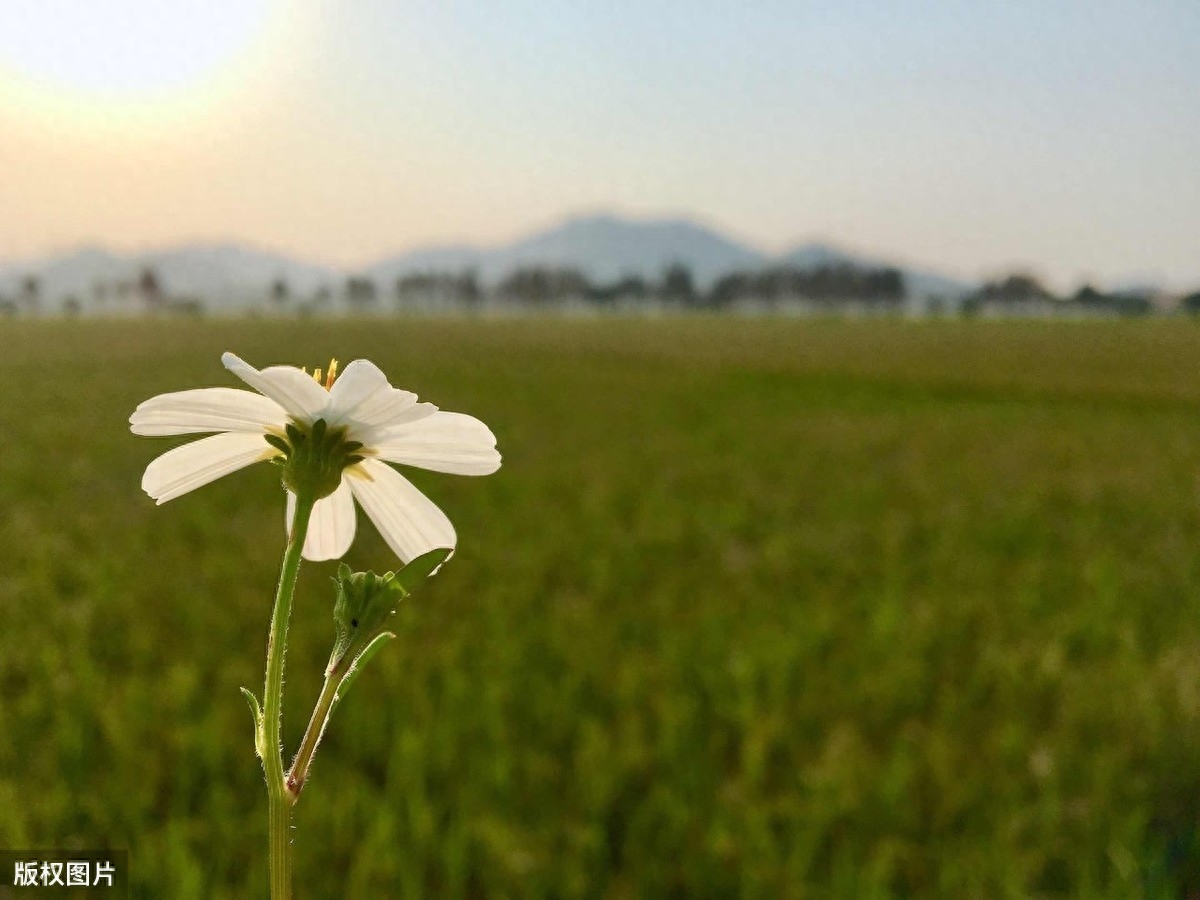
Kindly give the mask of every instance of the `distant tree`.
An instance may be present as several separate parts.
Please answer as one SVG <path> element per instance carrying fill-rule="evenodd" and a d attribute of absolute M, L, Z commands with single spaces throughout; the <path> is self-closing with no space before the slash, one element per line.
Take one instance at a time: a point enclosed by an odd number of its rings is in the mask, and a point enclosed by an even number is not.
<path fill-rule="evenodd" d="M 78 298 L 74 294 L 65 296 L 62 302 L 62 311 L 65 316 L 70 317 L 77 317 L 81 312 L 81 304 Z"/>
<path fill-rule="evenodd" d="M 1150 297 L 1134 293 L 1120 293 L 1106 294 L 1089 285 L 1085 284 L 1070 298 L 1070 302 L 1086 310 L 1128 316 L 1138 316 L 1147 314 L 1153 311 L 1153 304 Z"/>
<path fill-rule="evenodd" d="M 752 293 L 753 279 L 749 273 L 743 272 L 731 272 L 719 278 L 713 285 L 709 292 L 708 299 L 708 305 L 713 308 L 720 309 L 727 308 L 742 299 L 749 297 Z"/>
<path fill-rule="evenodd" d="M 501 281 L 499 288 L 501 294 L 512 299 L 534 306 L 547 306 L 551 298 L 551 288 L 549 272 L 542 267 L 523 267 L 514 271 Z"/>
<path fill-rule="evenodd" d="M 619 298 L 644 299 L 649 293 L 649 287 L 642 275 L 632 274 L 620 278 L 614 287 L 615 296 Z"/>
<path fill-rule="evenodd" d="M 1193 315 L 1200 314 L 1200 289 L 1180 298 L 1179 303 L 1180 310 Z"/>
<path fill-rule="evenodd" d="M 37 275 L 29 275 L 22 280 L 22 284 L 19 302 L 19 306 L 26 312 L 30 314 L 35 314 L 39 312 L 41 305 L 41 282 Z"/>
<path fill-rule="evenodd" d="M 176 300 L 169 303 L 168 308 L 172 314 L 193 318 L 199 318 L 203 316 L 205 312 L 205 306 L 201 299 L 194 297 L 185 297 Z"/>
<path fill-rule="evenodd" d="M 1003 303 L 1013 303 L 1056 299 L 1054 294 L 1040 283 L 1036 277 L 1027 273 L 1015 273 L 998 280 L 986 282 L 977 293 L 980 300 Z"/>
<path fill-rule="evenodd" d="M 706 303 L 713 308 L 726 308 L 739 301 L 750 300 L 770 306 L 802 299 L 808 302 L 830 306 L 851 302 L 888 306 L 899 304 L 905 299 L 906 291 L 903 274 L 896 268 L 863 268 L 844 263 L 837 263 L 804 268 L 789 266 L 769 268 L 764 270 L 731 272 L 717 280 L 708 293 Z"/>
<path fill-rule="evenodd" d="M 1141 293 L 1132 292 L 1130 293 L 1118 293 L 1111 296 L 1110 301 L 1112 310 L 1119 315 L 1126 316 L 1143 316 L 1154 312 L 1154 303 L 1151 297 Z"/>
<path fill-rule="evenodd" d="M 1100 306 L 1108 302 L 1109 298 L 1090 284 L 1084 284 L 1077 291 L 1070 300 L 1074 303 L 1086 306 Z"/>
<path fill-rule="evenodd" d="M 432 299 L 435 286 L 434 276 L 424 273 L 410 273 L 397 278 L 394 289 L 395 299 L 397 308 L 401 310 L 422 306 Z"/>
<path fill-rule="evenodd" d="M 455 282 L 455 289 L 458 300 L 467 310 L 476 310 L 483 302 L 483 293 L 479 281 L 477 270 L 469 269 L 459 274 Z"/>
<path fill-rule="evenodd" d="M 590 285 L 586 296 L 592 302 L 602 306 L 612 305 L 619 300 L 640 300 L 647 296 L 649 291 L 645 279 L 638 275 L 633 274 L 623 276 L 617 280 L 608 284 Z"/>
<path fill-rule="evenodd" d="M 898 269 L 890 267 L 875 269 L 868 269 L 863 276 L 864 283 L 863 288 L 867 299 L 899 301 L 903 301 L 906 295 L 903 273 Z"/>
<path fill-rule="evenodd" d="M 585 298 L 591 295 L 592 288 L 587 279 L 579 270 L 568 268 L 557 269 L 533 266 L 519 268 L 503 279 L 498 288 L 501 295 L 536 307 L 544 307 L 573 298 Z"/>
<path fill-rule="evenodd" d="M 374 307 L 377 299 L 375 282 L 367 276 L 353 276 L 346 281 L 345 296 L 348 304 L 353 311 L 360 313 L 365 312 Z"/>
<path fill-rule="evenodd" d="M 278 310 L 283 310 L 288 306 L 290 299 L 290 291 L 288 283 L 286 279 L 282 277 L 278 277 L 273 282 L 270 289 L 270 296 L 271 304 Z"/>
<path fill-rule="evenodd" d="M 698 298 L 690 268 L 680 263 L 675 263 L 668 267 L 664 274 L 660 290 L 660 294 L 664 302 L 686 306 L 695 306 Z"/>
<path fill-rule="evenodd" d="M 147 311 L 160 311 L 166 307 L 166 299 L 158 275 L 152 267 L 144 267 L 139 276 L 137 284 L 138 293 Z"/>

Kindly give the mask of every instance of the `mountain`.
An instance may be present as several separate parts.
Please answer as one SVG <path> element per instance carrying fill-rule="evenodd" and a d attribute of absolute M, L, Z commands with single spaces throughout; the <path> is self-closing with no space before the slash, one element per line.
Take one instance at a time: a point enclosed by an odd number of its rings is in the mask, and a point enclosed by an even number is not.
<path fill-rule="evenodd" d="M 60 298 L 71 295 L 81 295 L 89 290 L 95 280 L 112 280 L 124 277 L 129 268 L 128 261 L 101 248 L 87 246 L 62 255 L 23 263 L 10 263 L 0 270 L 0 294 L 16 294 L 26 276 L 35 276 L 39 282 L 39 292 L 45 296 Z"/>
<path fill-rule="evenodd" d="M 266 297 L 276 279 L 284 279 L 293 295 L 308 296 L 324 286 L 337 291 L 346 277 L 334 269 L 300 262 L 278 253 L 231 245 L 187 246 L 149 253 L 137 258 L 137 265 L 153 267 L 168 293 L 190 295 L 208 299 L 222 298 L 231 305 L 240 305 L 248 298 Z"/>
<path fill-rule="evenodd" d="M 363 273 L 381 285 L 391 285 L 401 276 L 425 272 L 461 272 L 470 270 L 481 271 L 486 251 L 467 245 L 434 245 L 404 252 L 368 266 Z"/>
<path fill-rule="evenodd" d="M 824 265 L 847 264 L 863 267 L 886 267 L 896 265 L 826 244 L 806 242 L 778 256 L 770 256 L 685 219 L 629 220 L 605 214 L 571 219 L 508 244 L 487 248 L 458 245 L 428 247 L 391 257 L 366 268 L 365 273 L 387 286 L 403 275 L 421 272 L 452 272 L 475 269 L 485 283 L 495 283 L 520 266 L 540 265 L 578 268 L 596 282 L 610 282 L 630 273 L 657 280 L 672 263 L 683 263 L 691 269 L 697 283 L 705 287 L 727 272 L 781 264 L 806 269 Z M 933 294 L 955 299 L 969 293 L 973 285 L 930 271 L 901 266 L 910 294 L 919 298 Z"/>
<path fill-rule="evenodd" d="M 495 283 L 520 266 L 539 265 L 578 268 L 596 282 L 612 281 L 630 273 L 657 279 L 673 262 L 688 265 L 698 283 L 705 285 L 734 268 L 758 268 L 766 259 L 761 253 L 724 237 L 714 231 L 682 219 L 634 221 L 603 215 L 575 218 L 504 245 L 484 249 L 458 245 L 426 248 L 388 258 L 367 268 L 366 273 L 387 285 L 402 275 L 422 271 L 458 271 L 468 268 L 476 269 L 485 283 Z"/>
<path fill-rule="evenodd" d="M 698 284 L 707 285 L 723 274 L 734 269 L 760 267 L 764 261 L 763 254 L 686 220 L 631 221 L 609 216 L 593 216 L 566 221 L 558 226 L 523 239 L 493 254 L 485 274 L 497 277 L 518 267 L 541 263 L 562 266 L 576 265 L 595 281 L 612 281 L 629 274 L 640 274 L 648 278 L 658 278 L 672 264 L 679 263 L 688 266 Z"/>
<path fill-rule="evenodd" d="M 38 276 L 44 310 L 58 310 L 66 297 L 75 297 L 85 311 L 108 302 L 110 311 L 140 309 L 137 293 L 128 289 L 146 268 L 153 268 L 165 293 L 171 298 L 199 297 L 210 310 L 234 312 L 263 306 L 276 279 L 284 279 L 293 297 L 308 299 L 325 286 L 337 297 L 349 274 L 366 275 L 374 280 L 385 297 L 398 277 L 419 272 L 457 273 L 472 268 L 486 284 L 494 284 L 518 267 L 537 265 L 577 268 L 598 284 L 635 274 L 656 281 L 671 264 L 687 265 L 702 289 L 727 272 L 785 264 L 805 268 L 840 263 L 877 268 L 891 264 L 825 244 L 808 242 L 780 255 L 771 256 L 687 219 L 630 220 L 610 215 L 590 215 L 570 219 L 509 242 L 488 247 L 460 244 L 437 245 L 406 251 L 350 272 L 305 262 L 280 253 L 238 244 L 195 244 L 125 255 L 90 246 L 48 258 L 0 267 L 0 296 L 15 298 L 26 275 Z M 911 295 L 939 294 L 951 298 L 964 296 L 973 286 L 933 272 L 901 266 Z M 107 287 L 107 300 L 97 293 L 97 286 Z"/>
<path fill-rule="evenodd" d="M 322 285 L 336 289 L 345 277 L 334 269 L 297 261 L 280 254 L 236 244 L 194 245 L 123 255 L 94 247 L 85 247 L 54 257 L 7 265 L 0 269 L 0 295 L 15 296 L 26 276 L 36 276 L 44 307 L 55 311 L 66 297 L 74 297 L 85 310 L 102 304 L 121 302 L 114 297 L 122 285 L 134 285 L 144 269 L 152 269 L 164 291 L 171 297 L 199 297 L 212 309 L 235 311 L 266 299 L 274 280 L 284 278 L 293 294 L 309 295 Z M 110 296 L 98 301 L 96 287 L 103 286 Z M 136 310 L 137 299 L 127 298 L 125 302 Z"/>

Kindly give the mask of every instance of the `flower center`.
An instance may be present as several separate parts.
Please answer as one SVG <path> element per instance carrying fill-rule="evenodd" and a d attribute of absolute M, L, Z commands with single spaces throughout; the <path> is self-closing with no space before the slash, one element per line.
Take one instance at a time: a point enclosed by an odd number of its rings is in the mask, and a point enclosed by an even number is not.
<path fill-rule="evenodd" d="M 310 425 L 295 421 L 285 426 L 286 436 L 272 433 L 264 435 L 267 442 L 282 453 L 282 457 L 275 460 L 283 467 L 282 479 L 284 486 L 298 496 L 311 496 L 315 501 L 330 495 L 340 486 L 342 470 L 365 458 L 357 452 L 363 447 L 362 443 L 348 439 L 346 427 L 329 427 L 324 419 L 318 419 Z M 336 361 L 331 368 L 336 369 Z"/>

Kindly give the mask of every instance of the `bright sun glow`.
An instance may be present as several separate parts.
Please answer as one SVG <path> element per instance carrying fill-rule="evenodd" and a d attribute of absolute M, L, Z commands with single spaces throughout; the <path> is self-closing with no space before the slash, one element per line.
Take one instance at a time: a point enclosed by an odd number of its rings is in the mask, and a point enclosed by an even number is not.
<path fill-rule="evenodd" d="M 40 87 L 111 99 L 147 99 L 191 87 L 213 75 L 244 53 L 264 30 L 277 0 L 38 0 L 34 2 L 0 2 L 0 73 Z"/>

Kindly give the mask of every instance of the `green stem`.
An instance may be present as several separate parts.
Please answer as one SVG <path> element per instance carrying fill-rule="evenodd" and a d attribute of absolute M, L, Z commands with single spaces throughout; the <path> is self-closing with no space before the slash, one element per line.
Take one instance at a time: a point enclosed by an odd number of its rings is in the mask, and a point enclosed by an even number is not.
<path fill-rule="evenodd" d="M 314 501 L 308 497 L 298 497 L 284 558 L 270 625 L 263 705 L 263 735 L 262 748 L 266 751 L 263 761 L 268 791 L 269 813 L 270 886 L 272 900 L 291 900 L 291 848 L 290 839 L 291 811 L 295 796 L 286 789 L 281 740 L 282 695 L 288 624 L 303 548 Z"/>
<path fill-rule="evenodd" d="M 327 726 L 332 708 L 337 698 L 338 690 L 345 673 L 345 666 L 329 667 L 326 673 L 325 680 L 294 761 L 286 777 L 285 785 L 295 801 L 307 780 L 310 764 Z"/>
<path fill-rule="evenodd" d="M 336 658 L 336 652 L 327 668 L 323 687 L 311 716 L 299 749 L 285 780 L 286 787 L 295 801 L 306 783 L 313 758 L 326 730 L 333 710 L 347 689 L 353 682 L 363 666 L 384 643 L 395 638 L 395 634 L 388 632 L 379 632 L 359 652 L 344 651 L 340 658 Z"/>

